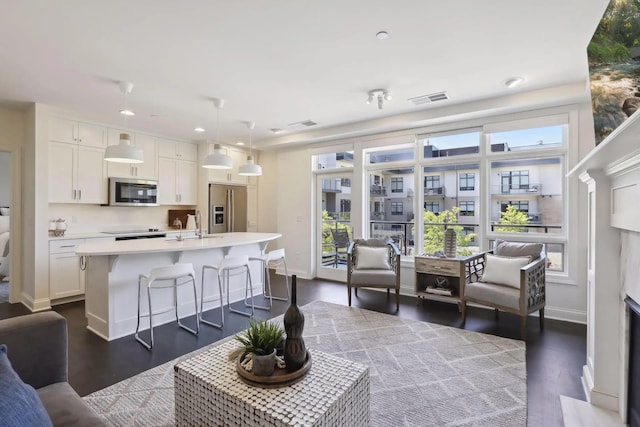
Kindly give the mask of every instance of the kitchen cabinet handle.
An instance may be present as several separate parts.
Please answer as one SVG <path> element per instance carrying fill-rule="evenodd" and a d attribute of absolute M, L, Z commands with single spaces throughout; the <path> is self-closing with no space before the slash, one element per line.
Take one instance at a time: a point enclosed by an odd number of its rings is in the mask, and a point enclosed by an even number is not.
<path fill-rule="evenodd" d="M 81 190 L 78 190 L 78 200 L 81 200 Z"/>
<path fill-rule="evenodd" d="M 76 246 L 77 245 L 61 245 L 60 248 L 72 248 Z"/>
<path fill-rule="evenodd" d="M 81 256 L 79 262 L 80 260 L 80 269 L 83 271 L 85 271 L 87 266 L 87 261 L 86 256 Z"/>
<path fill-rule="evenodd" d="M 73 196 L 71 197 L 75 200 L 76 198 L 77 190 L 74 189 L 73 192 Z"/>

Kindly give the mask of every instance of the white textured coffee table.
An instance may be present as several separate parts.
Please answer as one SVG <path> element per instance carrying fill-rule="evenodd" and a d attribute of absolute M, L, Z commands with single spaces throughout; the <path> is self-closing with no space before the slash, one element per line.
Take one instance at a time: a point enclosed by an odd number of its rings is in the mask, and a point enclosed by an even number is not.
<path fill-rule="evenodd" d="M 228 361 L 227 354 L 238 345 L 234 340 L 229 340 L 176 365 L 174 374 L 175 388 L 175 418 L 177 426 L 304 426 L 368 426 L 370 422 L 369 403 L 369 373 L 367 366 L 311 349 L 312 367 L 305 377 L 298 383 L 280 388 L 266 389 L 250 386 L 240 379 L 236 371 L 236 361 Z"/>

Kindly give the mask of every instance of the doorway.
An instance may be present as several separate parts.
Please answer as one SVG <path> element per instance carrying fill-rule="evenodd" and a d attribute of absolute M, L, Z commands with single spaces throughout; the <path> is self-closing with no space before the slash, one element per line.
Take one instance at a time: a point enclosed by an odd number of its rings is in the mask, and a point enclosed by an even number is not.
<path fill-rule="evenodd" d="M 347 249 L 353 237 L 351 218 L 351 208 L 352 196 L 351 189 L 352 173 L 342 173 L 320 174 L 316 175 L 316 255 L 317 277 L 325 279 L 347 282 Z"/>
<path fill-rule="evenodd" d="M 0 303 L 8 303 L 10 300 L 10 266 L 11 262 L 10 251 L 11 205 L 11 173 L 12 169 L 11 164 L 11 152 L 0 151 Z"/>

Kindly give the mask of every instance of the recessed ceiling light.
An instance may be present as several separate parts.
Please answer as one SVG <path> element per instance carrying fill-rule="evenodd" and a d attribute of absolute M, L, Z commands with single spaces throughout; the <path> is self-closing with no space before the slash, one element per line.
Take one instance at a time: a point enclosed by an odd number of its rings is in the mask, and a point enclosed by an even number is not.
<path fill-rule="evenodd" d="M 379 31 L 376 35 L 377 39 L 382 40 L 384 40 L 388 38 L 389 36 L 389 34 L 385 31 Z"/>
<path fill-rule="evenodd" d="M 239 141 L 235 143 L 237 144 L 235 145 L 244 146 L 245 144 L 245 143 L 241 141 Z"/>
<path fill-rule="evenodd" d="M 513 77 L 508 79 L 504 81 L 505 86 L 508 88 L 513 88 L 515 87 L 524 81 L 524 78 L 519 76 L 515 77 Z"/>
<path fill-rule="evenodd" d="M 283 132 L 284 132 L 284 130 L 280 128 L 271 128 L 270 131 L 275 134 L 279 134 Z"/>
<path fill-rule="evenodd" d="M 120 114 L 127 116 L 134 116 L 135 114 L 134 112 L 128 109 L 122 109 L 124 110 L 120 110 Z"/>
<path fill-rule="evenodd" d="M 205 132 L 205 129 L 201 127 L 195 127 L 194 130 L 196 132 Z"/>

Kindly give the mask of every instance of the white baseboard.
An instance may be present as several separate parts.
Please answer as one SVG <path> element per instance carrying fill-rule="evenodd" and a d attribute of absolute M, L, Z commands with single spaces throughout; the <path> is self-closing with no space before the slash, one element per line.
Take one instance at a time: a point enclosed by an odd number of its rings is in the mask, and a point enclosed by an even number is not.
<path fill-rule="evenodd" d="M 586 311 L 576 310 L 557 307 L 545 306 L 545 318 L 560 320 L 574 323 L 585 324 L 587 323 L 587 315 Z"/>
<path fill-rule="evenodd" d="M 35 300 L 29 295 L 23 292 L 22 297 L 22 304 L 26 307 L 32 312 L 37 312 L 49 310 L 51 309 L 50 299 L 46 298 Z"/>

